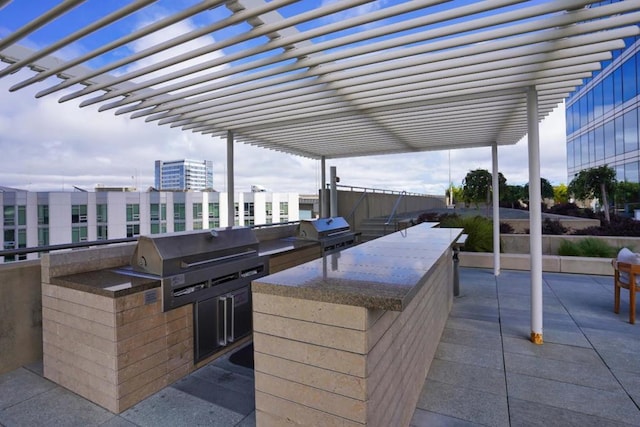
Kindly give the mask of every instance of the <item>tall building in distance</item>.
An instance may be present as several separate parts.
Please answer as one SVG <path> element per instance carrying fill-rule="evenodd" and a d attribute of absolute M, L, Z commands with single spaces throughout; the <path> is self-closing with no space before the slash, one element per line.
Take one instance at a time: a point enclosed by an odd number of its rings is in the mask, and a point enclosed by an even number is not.
<path fill-rule="evenodd" d="M 614 51 L 612 60 L 602 62 L 602 70 L 589 79 L 566 100 L 567 170 L 569 183 L 580 170 L 606 165 L 615 169 L 617 181 L 640 182 L 639 118 L 640 94 L 640 38 L 636 36 L 625 39 L 625 48 Z M 612 0 L 598 3 L 598 5 L 612 3 Z"/>
<path fill-rule="evenodd" d="M 158 160 L 155 161 L 155 188 L 162 191 L 209 191 L 213 189 L 213 166 L 212 161 L 207 160 L 201 161 L 185 159 L 185 160 L 164 161 Z"/>

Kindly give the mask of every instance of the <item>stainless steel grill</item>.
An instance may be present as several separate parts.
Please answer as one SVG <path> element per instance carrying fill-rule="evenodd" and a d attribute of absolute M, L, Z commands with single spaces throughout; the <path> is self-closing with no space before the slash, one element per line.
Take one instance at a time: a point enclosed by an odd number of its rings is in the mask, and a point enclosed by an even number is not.
<path fill-rule="evenodd" d="M 332 217 L 313 220 L 301 220 L 298 229 L 298 238 L 317 241 L 321 244 L 323 252 L 327 253 L 337 251 L 357 244 L 357 234 L 351 231 L 348 222 L 342 217 Z"/>
<path fill-rule="evenodd" d="M 140 236 L 131 261 L 133 272 L 157 277 L 161 281 L 163 310 L 167 311 L 186 304 L 194 303 L 194 341 L 196 362 L 209 356 L 219 349 L 251 332 L 251 301 L 250 284 L 252 280 L 268 274 L 268 259 L 258 256 L 258 241 L 252 229 L 239 227 L 148 236 Z"/>

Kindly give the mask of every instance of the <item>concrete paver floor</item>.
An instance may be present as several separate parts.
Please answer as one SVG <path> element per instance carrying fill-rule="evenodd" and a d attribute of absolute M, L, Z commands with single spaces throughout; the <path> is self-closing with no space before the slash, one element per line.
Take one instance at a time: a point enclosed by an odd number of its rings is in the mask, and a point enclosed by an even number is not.
<path fill-rule="evenodd" d="M 544 316 L 544 346 L 530 343 L 530 272 L 504 271 L 496 278 L 490 270 L 464 268 L 460 270 L 461 295 L 456 299 L 411 422 L 412 426 L 607 426 L 640 425 L 640 325 L 628 324 L 628 293 L 623 293 L 621 314 L 614 314 L 612 277 L 543 273 Z M 253 371 L 231 363 L 227 354 L 120 414 L 116 415 L 43 378 L 40 365 L 24 367 L 0 376 L 0 426 L 11 426 L 250 426 L 255 425 Z"/>

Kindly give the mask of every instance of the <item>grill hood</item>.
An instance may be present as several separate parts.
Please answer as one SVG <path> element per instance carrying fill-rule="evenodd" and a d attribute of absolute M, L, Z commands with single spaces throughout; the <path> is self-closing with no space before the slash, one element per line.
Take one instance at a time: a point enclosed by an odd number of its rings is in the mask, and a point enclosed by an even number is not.
<path fill-rule="evenodd" d="M 249 256 L 256 256 L 258 252 L 258 240 L 252 229 L 243 227 L 229 227 L 202 231 L 195 231 L 171 233 L 159 235 L 140 236 L 131 260 L 133 270 L 163 277 L 179 274 L 191 270 L 211 266 L 234 259 Z"/>

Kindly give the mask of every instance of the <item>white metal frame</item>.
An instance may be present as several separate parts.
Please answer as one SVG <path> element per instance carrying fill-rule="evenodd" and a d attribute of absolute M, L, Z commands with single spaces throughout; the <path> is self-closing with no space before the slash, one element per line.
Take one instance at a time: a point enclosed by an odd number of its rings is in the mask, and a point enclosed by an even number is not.
<path fill-rule="evenodd" d="M 339 11 L 352 11 L 370 0 L 343 0 L 316 7 L 317 2 L 286 0 L 203 0 L 75 57 L 62 60 L 55 56 L 63 49 L 144 10 L 157 0 L 133 0 L 92 23 L 69 29 L 69 34 L 34 52 L 19 44 L 36 31 L 99 0 L 65 0 L 0 40 L 0 60 L 9 64 L 0 70 L 0 79 L 25 68 L 35 73 L 12 87 L 12 92 L 40 82 L 49 86 L 37 92 L 38 97 L 56 94 L 62 103 L 79 99 L 81 107 L 96 104 L 101 109 L 227 140 L 229 194 L 233 194 L 233 143 L 240 142 L 321 160 L 324 187 L 326 159 L 369 155 L 492 146 L 495 222 L 497 218 L 497 146 L 515 143 L 528 134 L 531 213 L 532 339 L 542 341 L 541 257 L 538 123 L 611 56 L 611 50 L 624 47 L 623 38 L 639 35 L 640 0 L 630 0 L 594 7 L 586 0 L 550 0 L 533 3 L 517 0 L 489 0 L 463 4 L 433 0 L 398 0 L 393 6 L 360 10 L 349 18 L 323 22 Z M 108 54 L 174 24 L 199 18 L 210 21 L 189 32 L 124 57 Z M 182 50 L 150 65 L 130 69 L 136 62 L 178 47 Z M 30 14 L 30 0 L 0 0 L 0 12 L 17 5 Z M 192 48 L 185 44 L 209 35 L 207 45 Z M 99 59 L 104 66 L 90 69 L 88 61 Z M 193 61 L 213 53 L 218 54 L 193 65 Z M 229 198 L 229 216 L 233 218 L 233 199 Z M 285 8 L 295 3 L 297 12 Z M 499 257 L 493 266 L 499 273 Z"/>

